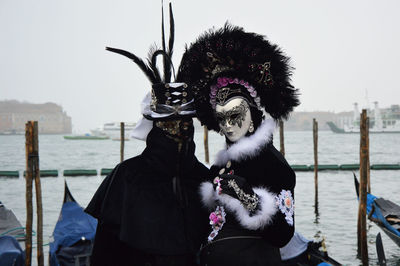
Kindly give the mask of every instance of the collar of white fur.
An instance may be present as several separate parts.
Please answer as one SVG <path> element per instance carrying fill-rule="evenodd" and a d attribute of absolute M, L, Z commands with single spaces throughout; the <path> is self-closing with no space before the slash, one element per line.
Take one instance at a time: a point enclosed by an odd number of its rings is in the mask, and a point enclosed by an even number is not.
<path fill-rule="evenodd" d="M 255 132 L 255 133 L 247 137 L 244 137 L 239 140 L 226 149 L 219 151 L 216 158 L 215 164 L 219 166 L 224 165 L 229 160 L 240 161 L 246 158 L 251 158 L 257 156 L 265 146 L 271 139 L 276 126 L 276 122 L 271 118 L 264 120 L 260 126 Z"/>

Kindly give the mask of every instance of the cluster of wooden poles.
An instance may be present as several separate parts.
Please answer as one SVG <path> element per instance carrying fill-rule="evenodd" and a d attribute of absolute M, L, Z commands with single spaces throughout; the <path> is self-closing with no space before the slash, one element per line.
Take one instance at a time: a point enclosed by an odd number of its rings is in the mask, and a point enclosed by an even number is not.
<path fill-rule="evenodd" d="M 38 130 L 38 121 L 28 121 L 26 124 L 26 206 L 27 210 L 26 227 L 26 239 L 25 243 L 26 259 L 25 263 L 27 266 L 31 265 L 32 255 L 32 233 L 33 205 L 32 199 L 33 191 L 33 179 L 35 182 L 37 213 L 37 260 L 39 266 L 44 265 L 43 246 L 43 215 L 40 176 L 39 163 Z M 370 192 L 369 141 L 369 119 L 364 108 L 361 113 L 360 126 L 360 192 L 357 233 L 358 237 L 358 254 L 361 258 L 363 265 L 368 265 L 368 257 L 366 227 L 366 207 L 367 191 Z M 318 122 L 313 118 L 314 167 L 315 199 L 315 212 L 318 216 Z M 120 142 L 120 157 L 121 163 L 124 159 L 125 124 L 121 121 L 120 128 Z M 279 121 L 280 141 L 280 152 L 285 156 L 284 139 L 284 126 L 283 121 Z M 209 164 L 208 133 L 208 129 L 204 126 L 204 140 L 205 162 Z"/>
<path fill-rule="evenodd" d="M 41 185 L 40 181 L 39 158 L 38 135 L 38 121 L 27 121 L 25 133 L 26 141 L 26 178 L 25 176 L 26 184 L 26 209 L 27 213 L 26 220 L 26 229 L 25 252 L 25 265 L 30 266 L 32 258 L 32 232 L 33 210 L 32 194 L 33 188 L 32 184 L 35 180 L 37 215 L 37 258 L 38 266 L 44 266 L 43 243 L 43 213 L 42 206 Z"/>

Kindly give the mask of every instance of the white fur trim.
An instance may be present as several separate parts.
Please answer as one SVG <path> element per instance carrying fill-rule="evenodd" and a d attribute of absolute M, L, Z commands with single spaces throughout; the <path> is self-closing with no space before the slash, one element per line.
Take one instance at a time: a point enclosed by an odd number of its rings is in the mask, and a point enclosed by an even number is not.
<path fill-rule="evenodd" d="M 218 194 L 214 192 L 216 197 L 220 202 L 226 209 L 234 214 L 241 225 L 246 228 L 250 230 L 254 230 L 261 229 L 268 225 L 272 223 L 273 217 L 277 211 L 276 201 L 275 199 L 276 195 L 270 192 L 264 188 L 253 188 L 254 192 L 259 196 L 260 204 L 259 208 L 256 213 L 250 216 L 248 210 L 244 208 L 240 201 L 228 195 L 224 194 Z"/>
<path fill-rule="evenodd" d="M 276 126 L 276 122 L 272 119 L 265 119 L 255 133 L 247 137 L 242 138 L 228 148 L 223 150 L 219 151 L 217 155 L 215 164 L 219 166 L 224 165 L 229 160 L 239 161 L 245 158 L 251 158 L 257 156 L 264 147 L 271 139 Z"/>
<path fill-rule="evenodd" d="M 207 181 L 208 182 L 203 182 L 200 184 L 199 191 L 201 198 L 203 204 L 210 209 L 212 209 L 216 206 L 215 201 L 216 199 L 215 194 L 216 196 L 215 191 L 211 182 Z"/>

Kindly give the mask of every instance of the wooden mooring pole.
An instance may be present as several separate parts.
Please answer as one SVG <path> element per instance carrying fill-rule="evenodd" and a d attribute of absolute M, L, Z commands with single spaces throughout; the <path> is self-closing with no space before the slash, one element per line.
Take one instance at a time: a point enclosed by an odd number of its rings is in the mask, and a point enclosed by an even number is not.
<path fill-rule="evenodd" d="M 368 150 L 367 151 L 367 192 L 370 193 L 371 193 L 370 175 L 370 164 L 369 147 L 370 147 L 369 142 L 369 128 L 370 122 L 369 117 L 367 117 L 366 122 L 366 128 L 368 129 L 366 133 L 366 138 Z"/>
<path fill-rule="evenodd" d="M 43 243 L 43 216 L 42 203 L 41 186 L 40 177 L 39 160 L 38 137 L 38 125 L 37 121 L 28 121 L 26 124 L 26 133 L 25 131 L 26 139 L 26 206 L 27 210 L 26 229 L 26 236 L 27 234 L 25 245 L 26 254 L 25 265 L 30 266 L 32 261 L 32 225 L 33 215 L 32 192 L 32 183 L 35 179 L 37 219 L 37 256 L 38 266 L 44 266 Z"/>
<path fill-rule="evenodd" d="M 279 124 L 280 138 L 280 151 L 283 156 L 285 156 L 284 139 L 284 125 L 283 120 L 279 120 Z"/>
<path fill-rule="evenodd" d="M 209 164 L 209 155 L 208 138 L 208 130 L 207 126 L 204 126 L 204 144 L 205 160 L 206 164 Z"/>
<path fill-rule="evenodd" d="M 120 161 L 123 162 L 124 160 L 124 150 L 125 134 L 125 126 L 124 122 L 121 122 L 120 125 Z"/>
<path fill-rule="evenodd" d="M 33 214 L 32 191 L 32 183 L 33 171 L 32 173 L 33 165 L 32 155 L 33 151 L 33 127 L 31 121 L 26 123 L 26 129 L 25 133 L 26 137 L 26 177 L 25 175 L 26 183 L 26 228 L 25 251 L 25 266 L 31 266 L 32 246 L 32 224 Z"/>
<path fill-rule="evenodd" d="M 360 120 L 360 176 L 359 199 L 359 205 L 357 234 L 358 251 L 358 255 L 361 257 L 362 265 L 368 265 L 368 248 L 367 244 L 366 223 L 366 208 L 367 192 L 368 172 L 367 174 L 369 148 L 367 139 L 369 127 L 368 129 L 367 124 L 367 114 L 365 109 L 363 109 Z"/>
<path fill-rule="evenodd" d="M 318 216 L 318 123 L 314 117 L 313 120 L 313 136 L 314 156 L 314 178 L 315 196 L 315 212 Z"/>

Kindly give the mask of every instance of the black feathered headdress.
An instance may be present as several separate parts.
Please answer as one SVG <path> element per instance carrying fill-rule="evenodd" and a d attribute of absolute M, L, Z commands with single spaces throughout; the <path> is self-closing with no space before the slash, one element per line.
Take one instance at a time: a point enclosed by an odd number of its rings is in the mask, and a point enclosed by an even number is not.
<path fill-rule="evenodd" d="M 162 8 L 162 49 L 151 49 L 146 62 L 130 52 L 116 48 L 106 47 L 106 50 L 126 56 L 139 66 L 139 67 L 145 74 L 152 84 L 151 97 L 149 100 L 148 106 L 145 106 L 142 111 L 144 116 L 150 120 L 163 119 L 173 119 L 178 117 L 187 116 L 191 117 L 195 115 L 192 90 L 188 90 L 187 84 L 182 82 L 171 82 L 172 73 L 175 75 L 172 59 L 174 40 L 174 30 L 175 28 L 171 2 L 169 5 L 170 30 L 169 37 L 168 48 L 166 48 L 164 28 L 164 13 Z M 157 67 L 157 56 L 163 56 L 163 75 L 162 77 Z"/>
<path fill-rule="evenodd" d="M 292 69 L 289 64 L 289 59 L 277 45 L 271 43 L 262 36 L 255 33 L 246 32 L 240 27 L 236 27 L 227 23 L 223 28 L 206 32 L 187 48 L 183 56 L 178 73 L 178 79 L 191 84 L 194 91 L 197 116 L 201 122 L 211 129 L 218 131 L 219 127 L 213 112 L 217 103 L 223 103 L 228 99 L 237 95 L 247 98 L 249 103 L 261 111 L 264 110 L 276 120 L 281 119 L 286 119 L 295 106 L 299 104 L 297 91 L 291 84 L 290 78 Z"/>

